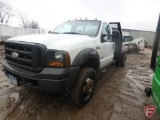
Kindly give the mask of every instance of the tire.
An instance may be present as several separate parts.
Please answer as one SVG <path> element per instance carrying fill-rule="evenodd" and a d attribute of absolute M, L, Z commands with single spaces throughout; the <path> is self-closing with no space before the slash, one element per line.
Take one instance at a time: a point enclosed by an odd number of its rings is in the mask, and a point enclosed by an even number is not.
<path fill-rule="evenodd" d="M 127 57 L 127 53 L 126 52 L 122 54 L 122 58 L 120 62 L 120 66 L 123 67 L 125 66 L 126 61 Z"/>
<path fill-rule="evenodd" d="M 134 46 L 132 49 L 132 53 L 139 53 L 140 50 L 139 50 L 138 46 Z"/>
<path fill-rule="evenodd" d="M 117 68 L 118 67 L 120 66 L 118 61 L 116 60 L 115 64 Z"/>
<path fill-rule="evenodd" d="M 133 53 L 132 49 L 134 48 L 130 48 L 129 51 L 131 53 Z"/>
<path fill-rule="evenodd" d="M 71 92 L 71 99 L 74 104 L 79 107 L 83 107 L 84 106 L 89 102 L 93 95 L 94 89 L 97 81 L 95 80 L 97 79 L 95 70 L 91 68 L 85 67 L 86 68 L 82 68 L 79 73 L 78 75 L 77 82 L 76 82 L 74 87 Z"/>

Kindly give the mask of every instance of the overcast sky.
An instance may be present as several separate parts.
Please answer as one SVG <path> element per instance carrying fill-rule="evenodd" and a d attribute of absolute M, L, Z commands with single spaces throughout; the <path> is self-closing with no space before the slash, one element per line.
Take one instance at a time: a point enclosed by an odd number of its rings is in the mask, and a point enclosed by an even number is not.
<path fill-rule="evenodd" d="M 105 20 L 109 22 L 112 21 L 120 21 L 123 28 L 134 29 L 142 30 L 155 31 L 160 11 L 160 0 L 0 0 L 1 1 L 9 3 L 15 10 L 18 10 L 28 12 L 30 20 L 31 19 L 36 20 L 40 23 L 40 27 L 50 30 L 52 29 L 61 23 L 65 21 L 70 20 L 84 18 L 88 18 L 92 19 L 96 18 Z M 12 19 L 11 23 L 15 25 L 20 23 L 17 19 Z"/>

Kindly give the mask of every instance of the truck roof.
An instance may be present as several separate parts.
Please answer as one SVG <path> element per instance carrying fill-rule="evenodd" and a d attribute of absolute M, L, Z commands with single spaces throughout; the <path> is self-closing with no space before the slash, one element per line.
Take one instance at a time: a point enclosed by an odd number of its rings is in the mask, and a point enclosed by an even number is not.
<path fill-rule="evenodd" d="M 102 22 L 103 23 L 104 22 L 108 24 L 110 23 L 103 20 L 94 20 L 90 19 L 92 20 L 89 19 L 85 20 L 87 19 L 83 20 L 68 20 L 71 21 L 93 21 Z"/>

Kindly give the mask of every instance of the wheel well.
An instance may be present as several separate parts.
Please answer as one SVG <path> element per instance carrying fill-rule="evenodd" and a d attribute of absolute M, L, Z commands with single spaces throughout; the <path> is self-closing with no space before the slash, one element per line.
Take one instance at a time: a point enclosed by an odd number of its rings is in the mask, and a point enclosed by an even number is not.
<path fill-rule="evenodd" d="M 99 66 L 100 68 L 98 60 L 94 58 L 92 58 L 88 60 L 82 65 L 80 66 L 83 67 L 89 67 L 93 68 L 96 72 L 98 75 L 99 70 Z"/>

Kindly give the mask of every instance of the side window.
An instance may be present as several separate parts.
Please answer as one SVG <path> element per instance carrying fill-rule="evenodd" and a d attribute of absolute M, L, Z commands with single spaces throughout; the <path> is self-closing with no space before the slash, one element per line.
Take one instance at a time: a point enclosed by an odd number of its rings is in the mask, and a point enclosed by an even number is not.
<path fill-rule="evenodd" d="M 111 32 L 110 28 L 108 24 L 104 23 L 102 29 L 102 35 L 110 35 L 111 33 Z M 111 39 L 111 37 L 110 36 L 106 36 L 102 39 L 107 42 L 107 41 Z"/>

